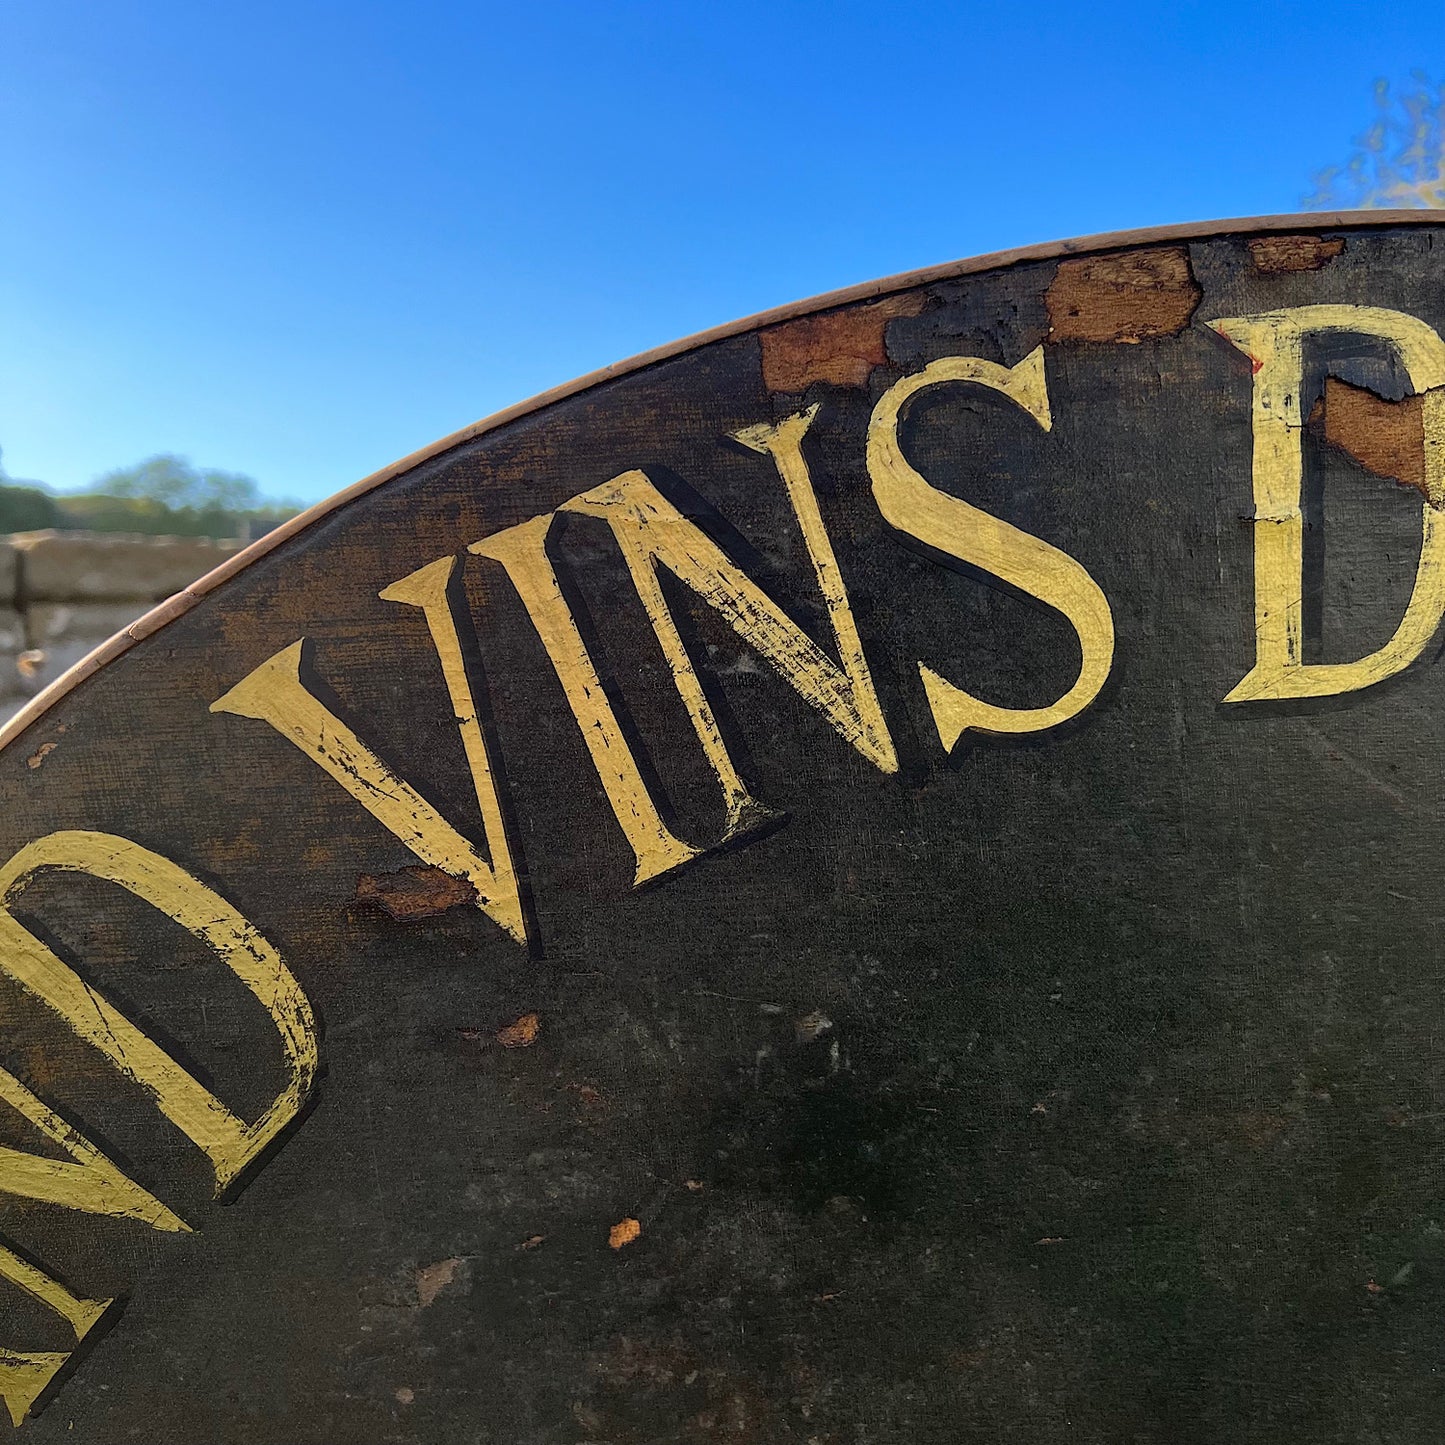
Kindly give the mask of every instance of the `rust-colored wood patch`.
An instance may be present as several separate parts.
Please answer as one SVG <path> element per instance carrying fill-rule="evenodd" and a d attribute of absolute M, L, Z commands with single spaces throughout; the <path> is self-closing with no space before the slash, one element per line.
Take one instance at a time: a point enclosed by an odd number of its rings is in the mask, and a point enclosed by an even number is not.
<path fill-rule="evenodd" d="M 1202 296 L 1184 247 L 1159 247 L 1062 261 L 1045 297 L 1051 324 L 1050 340 L 1134 343 L 1179 334 L 1189 323 Z"/>
<path fill-rule="evenodd" d="M 435 867 L 408 866 L 391 873 L 359 876 L 355 894 L 358 901 L 374 904 L 395 920 L 406 922 L 430 917 L 461 905 L 475 902 L 477 892 L 471 883 L 450 875 Z"/>
<path fill-rule="evenodd" d="M 887 321 L 920 314 L 925 300 L 922 292 L 889 297 L 865 306 L 800 319 L 760 332 L 764 381 L 769 392 L 801 392 L 816 381 L 855 388 L 865 385 L 873 368 L 888 361 L 885 342 Z"/>
<path fill-rule="evenodd" d="M 1253 237 L 1247 243 L 1255 268 L 1263 274 L 1273 274 L 1319 270 L 1343 252 L 1344 239 L 1301 234 L 1295 235 L 1283 234 Z"/>
<path fill-rule="evenodd" d="M 513 1049 L 530 1047 L 539 1037 L 541 1026 L 540 1015 L 530 1011 L 496 1032 L 496 1039 L 505 1048 Z"/>
<path fill-rule="evenodd" d="M 609 1231 L 609 1245 L 614 1250 L 619 1250 L 633 1243 L 642 1236 L 642 1226 L 636 1218 L 627 1217 L 611 1227 Z"/>
<path fill-rule="evenodd" d="M 1323 397 L 1311 411 L 1310 422 L 1322 426 L 1325 440 L 1376 475 L 1416 489 L 1437 507 L 1445 503 L 1445 498 L 1430 496 L 1426 476 L 1422 396 L 1411 396 L 1395 402 L 1385 399 L 1370 391 L 1329 376 Z"/>

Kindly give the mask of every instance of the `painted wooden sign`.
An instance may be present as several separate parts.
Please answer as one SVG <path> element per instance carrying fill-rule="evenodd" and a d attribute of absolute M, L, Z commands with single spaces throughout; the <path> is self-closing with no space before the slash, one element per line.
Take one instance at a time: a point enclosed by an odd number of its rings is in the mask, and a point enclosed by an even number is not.
<path fill-rule="evenodd" d="M 302 518 L 116 639 L 9 726 L 0 764 L 0 1395 L 21 1439 L 159 1445 L 597 1445 L 1436 1441 L 1445 1427 L 1445 682 L 1445 221 L 1386 213 L 1204 227 L 1027 251 L 859 288 L 642 358 L 451 437 Z"/>

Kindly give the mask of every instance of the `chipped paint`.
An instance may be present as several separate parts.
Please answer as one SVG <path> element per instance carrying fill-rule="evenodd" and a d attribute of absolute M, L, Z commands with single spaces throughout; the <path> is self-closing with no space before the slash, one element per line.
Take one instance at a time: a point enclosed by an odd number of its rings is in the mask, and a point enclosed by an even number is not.
<path fill-rule="evenodd" d="M 467 1263 L 464 1258 L 453 1256 L 418 1268 L 416 1272 L 416 1287 L 418 1307 L 424 1309 L 430 1307 L 439 1295 L 466 1273 Z"/>
<path fill-rule="evenodd" d="M 1430 497 L 1427 486 L 1425 440 L 1425 396 L 1416 394 L 1394 402 L 1334 377 L 1328 377 L 1323 396 L 1310 413 L 1309 422 L 1321 427 L 1325 441 L 1376 475 L 1417 490 L 1438 509 L 1442 500 Z"/>
<path fill-rule="evenodd" d="M 1315 235 L 1278 234 L 1251 238 L 1247 244 L 1255 267 L 1261 274 L 1277 274 L 1319 270 L 1344 251 L 1344 238 L 1328 238 Z"/>
<path fill-rule="evenodd" d="M 526 1048 L 535 1043 L 540 1033 L 541 1025 L 540 1016 L 533 1011 L 521 1016 L 512 1023 L 498 1030 L 495 1036 L 497 1041 L 505 1048 L 512 1049 Z"/>
<path fill-rule="evenodd" d="M 1330 696 L 1374 685 L 1413 663 L 1429 645 L 1445 612 L 1445 528 L 1438 509 L 1445 491 L 1445 340 L 1421 318 L 1387 308 L 1328 303 L 1212 320 L 1209 325 L 1254 362 L 1252 398 L 1256 660 L 1253 667 L 1223 701 L 1229 703 Z M 1387 347 L 1422 400 L 1424 495 L 1421 543 L 1414 584 L 1403 620 L 1388 643 L 1354 662 L 1307 663 L 1304 654 L 1304 522 L 1301 499 L 1304 480 L 1302 400 L 1306 338 L 1368 338 Z"/>
<path fill-rule="evenodd" d="M 476 903 L 476 889 L 468 879 L 455 877 L 434 866 L 407 866 L 388 873 L 358 875 L 355 897 L 358 902 L 375 905 L 396 921 L 409 922 L 431 917 L 455 907 Z"/>
<path fill-rule="evenodd" d="M 760 332 L 764 384 L 770 392 L 800 393 L 817 382 L 846 387 L 864 387 L 874 368 L 887 363 L 886 330 L 889 320 L 920 315 L 926 300 L 923 292 L 912 292 L 883 299 L 870 305 L 803 318 Z"/>
<path fill-rule="evenodd" d="M 57 748 L 58 744 L 53 741 L 47 741 L 40 746 L 35 753 L 27 758 L 27 766 L 33 770 L 38 769 L 49 755 Z"/>
<path fill-rule="evenodd" d="M 1189 323 L 1204 293 L 1194 278 L 1187 250 L 1181 246 L 1143 249 L 1061 261 L 1045 298 L 1051 324 L 1050 341 L 1088 341 L 1132 344 L 1179 334 Z"/>
<path fill-rule="evenodd" d="M 635 1242 L 642 1235 L 642 1226 L 636 1218 L 626 1217 L 610 1228 L 608 1238 L 609 1245 L 615 1252 Z"/>

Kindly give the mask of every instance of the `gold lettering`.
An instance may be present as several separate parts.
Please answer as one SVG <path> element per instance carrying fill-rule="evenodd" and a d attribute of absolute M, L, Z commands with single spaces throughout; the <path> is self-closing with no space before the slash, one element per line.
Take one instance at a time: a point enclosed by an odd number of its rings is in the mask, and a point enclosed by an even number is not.
<path fill-rule="evenodd" d="M 885 773 L 897 772 L 897 760 L 852 613 L 801 450 L 801 441 L 818 409 L 811 408 L 776 425 L 762 425 L 734 434 L 743 445 L 774 458 L 795 510 L 830 617 L 842 665 L 835 663 L 708 537 L 665 499 L 642 471 L 627 472 L 563 505 L 560 509 L 604 518 L 614 533 L 704 751 L 723 788 L 729 816 L 725 837 L 732 837 L 768 812 L 751 797 L 731 761 L 715 718 L 663 594 L 656 569 L 660 563 L 701 597 L 860 753 Z"/>
<path fill-rule="evenodd" d="M 220 1194 L 297 1114 L 312 1087 L 319 1061 L 314 1017 L 305 995 L 271 944 L 230 904 L 172 862 L 124 838 L 96 832 L 61 831 L 24 847 L 0 871 L 0 966 L 26 991 L 58 1013 L 78 1036 L 101 1051 L 127 1077 L 149 1091 L 161 1112 L 210 1158 L 216 1177 L 216 1192 Z M 279 1032 L 290 1078 L 287 1086 L 259 1118 L 248 1124 L 230 1110 L 12 916 L 7 900 L 34 874 L 45 867 L 79 872 L 123 886 L 200 939 L 234 972 L 267 1011 Z"/>
<path fill-rule="evenodd" d="M 545 545 L 553 514 L 548 514 L 494 534 L 470 546 L 470 551 L 501 563 L 542 642 L 585 743 L 609 803 L 636 859 L 635 887 L 697 857 L 700 851 L 674 836 L 664 824 L 647 789 L 607 697 L 580 632 L 562 594 Z"/>
<path fill-rule="evenodd" d="M 875 498 L 885 521 L 908 536 L 988 572 L 1064 614 L 1078 636 L 1082 652 L 1080 671 L 1070 690 L 1049 706 L 1025 709 L 1004 708 L 977 699 L 920 662 L 919 669 L 940 740 L 949 752 L 968 728 L 991 734 L 1028 734 L 1057 726 L 1077 716 L 1095 699 L 1111 673 L 1115 630 L 1107 598 L 1089 573 L 1068 554 L 930 485 L 903 456 L 898 434 L 903 407 L 921 391 L 945 383 L 967 382 L 994 389 L 1021 407 L 1046 431 L 1052 427 L 1041 346 L 1011 369 L 973 356 L 943 358 L 894 384 L 877 402 L 868 429 L 867 461 Z"/>
<path fill-rule="evenodd" d="M 78 1345 L 113 1305 L 113 1300 L 95 1301 L 78 1298 L 57 1281 L 0 1244 L 0 1278 L 4 1278 L 59 1315 L 72 1327 Z M 15 1427 L 22 1424 L 46 1389 L 71 1357 L 74 1351 L 29 1353 L 0 1349 L 0 1391 Z"/>
<path fill-rule="evenodd" d="M 471 773 L 491 862 L 485 897 L 495 900 L 499 913 L 493 915 L 520 941 L 525 941 L 523 908 L 496 784 L 467 673 L 449 593 L 455 558 L 450 556 L 435 561 L 382 590 L 379 598 L 422 609 L 440 662 Z"/>
<path fill-rule="evenodd" d="M 0 1146 L 0 1192 L 104 1216 L 135 1219 L 162 1230 L 189 1232 L 190 1226 L 117 1168 L 98 1148 L 56 1114 L 9 1072 L 0 1068 L 0 1097 L 49 1140 L 63 1148 L 74 1163 L 46 1158 Z"/>
<path fill-rule="evenodd" d="M 1223 701 L 1234 702 L 1326 696 L 1357 690 L 1392 676 L 1419 657 L 1436 631 L 1445 608 L 1445 442 L 1445 345 L 1427 323 L 1401 312 L 1366 306 L 1326 304 L 1214 321 L 1208 324 L 1252 359 L 1255 370 L 1252 397 L 1256 659 L 1253 667 Z M 1302 390 L 1304 337 L 1322 332 L 1386 340 L 1402 363 L 1417 394 L 1423 394 L 1426 498 L 1422 508 L 1422 547 L 1411 596 L 1399 628 L 1384 646 L 1356 662 L 1307 664 L 1303 660 Z"/>
<path fill-rule="evenodd" d="M 211 711 L 264 720 L 320 767 L 421 861 L 473 884 L 479 907 L 518 942 L 525 942 L 525 925 L 516 880 L 502 827 L 484 747 L 468 753 L 479 792 L 487 796 L 482 815 L 495 862 L 491 865 L 420 794 L 394 773 L 304 685 L 299 674 L 304 638 L 274 654 L 209 706 Z M 412 581 L 411 595 L 424 596 L 432 582 L 417 583 L 415 575 L 395 585 L 403 589 Z M 469 707 L 458 711 L 465 743 L 476 713 Z M 440 625 L 434 606 L 427 621 Z M 448 672 L 448 687 L 455 686 L 456 678 Z M 446 640 L 447 647 L 455 637 L 454 629 Z M 449 658 L 442 653 L 444 672 Z"/>

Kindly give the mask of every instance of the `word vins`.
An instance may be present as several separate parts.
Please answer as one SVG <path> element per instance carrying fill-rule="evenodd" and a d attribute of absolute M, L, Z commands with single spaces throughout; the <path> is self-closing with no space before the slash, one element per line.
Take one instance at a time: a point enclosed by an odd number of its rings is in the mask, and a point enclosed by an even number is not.
<path fill-rule="evenodd" d="M 1423 652 L 1445 609 L 1445 429 L 1445 344 L 1427 324 L 1397 311 L 1328 304 L 1213 322 L 1213 327 L 1253 360 L 1256 663 L 1226 701 L 1317 697 L 1354 690 L 1391 676 Z M 628 471 L 565 502 L 558 511 L 602 519 L 611 529 L 725 804 L 725 825 L 713 848 L 735 841 L 772 812 L 751 795 L 732 758 L 659 581 L 662 567 L 710 606 L 865 758 L 884 773 L 897 771 L 897 758 L 810 476 L 804 445 L 816 406 L 783 419 L 735 432 L 732 439 L 771 460 L 791 501 L 831 626 L 835 661 L 639 470 Z M 1424 401 L 1426 491 L 1421 558 L 1406 615 L 1389 644 L 1349 664 L 1305 664 L 1302 653 L 1303 532 L 1300 394 L 1306 337 L 1320 332 L 1375 339 L 1389 345 Z M 1082 565 L 1060 550 L 933 486 L 904 458 L 899 424 L 910 401 L 928 389 L 951 384 L 981 385 L 1005 397 L 1047 431 L 1052 423 L 1041 347 L 1011 368 L 965 355 L 943 358 L 895 383 L 876 403 L 867 431 L 866 456 L 873 494 L 884 521 L 907 538 L 983 571 L 1059 611 L 1077 634 L 1083 657 L 1074 683 L 1051 705 L 1022 709 L 994 706 L 920 662 L 919 673 L 939 739 L 950 752 L 968 732 L 997 735 L 1042 732 L 1074 718 L 1096 698 L 1112 671 L 1115 633 L 1108 599 Z M 527 923 L 486 737 L 463 658 L 453 577 L 458 557 L 444 556 L 384 588 L 381 599 L 421 610 L 449 692 L 481 814 L 485 855 L 303 684 L 301 639 L 272 656 L 211 705 L 213 711 L 266 721 L 314 762 L 424 862 L 473 885 L 479 906 L 516 941 L 527 941 Z M 581 733 L 612 812 L 635 857 L 635 884 L 655 879 L 706 851 L 669 830 L 637 764 L 564 593 L 547 546 L 553 512 L 473 542 L 467 550 L 501 565 L 527 611 Z"/>

